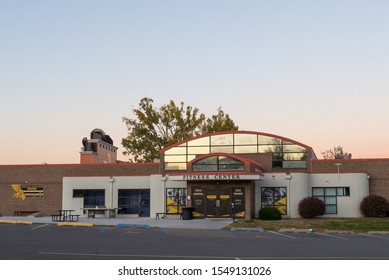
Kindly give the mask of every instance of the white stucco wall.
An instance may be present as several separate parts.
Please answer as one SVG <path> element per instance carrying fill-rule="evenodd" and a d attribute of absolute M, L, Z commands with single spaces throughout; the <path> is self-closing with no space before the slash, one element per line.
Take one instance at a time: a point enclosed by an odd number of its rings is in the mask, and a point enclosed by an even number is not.
<path fill-rule="evenodd" d="M 309 196 L 310 191 L 309 188 L 309 174 L 303 173 L 294 173 L 290 174 L 282 173 L 265 173 L 261 181 L 256 181 L 255 214 L 256 218 L 261 207 L 261 187 L 286 187 L 287 191 L 287 217 L 295 218 L 299 217 L 298 213 L 297 206 L 300 200 L 305 197 Z"/>
<path fill-rule="evenodd" d="M 108 207 L 118 207 L 118 189 L 150 189 L 150 216 L 155 215 L 155 213 L 164 204 L 159 200 L 163 200 L 163 184 L 161 175 L 154 175 L 152 176 L 123 176 L 103 177 L 67 177 L 63 178 L 63 195 L 62 193 L 63 204 L 62 209 L 74 209 L 76 214 L 82 215 L 83 198 L 73 198 L 73 189 L 105 189 L 105 205 Z"/>
<path fill-rule="evenodd" d="M 350 196 L 337 196 L 337 214 L 326 214 L 325 217 L 360 217 L 359 205 L 363 198 L 369 194 L 369 186 L 368 177 L 366 173 L 328 174 L 318 174 L 296 173 L 292 173 L 289 175 L 285 173 L 268 173 L 263 176 L 262 180 L 256 182 L 256 195 L 255 199 L 256 207 L 256 218 L 261 207 L 261 187 L 287 187 L 287 217 L 294 218 L 300 218 L 298 211 L 298 203 L 304 198 L 312 195 L 312 187 L 350 187 Z"/>
<path fill-rule="evenodd" d="M 324 215 L 325 217 L 329 217 L 333 216 L 338 217 L 361 217 L 362 215 L 360 212 L 359 207 L 362 200 L 365 196 L 369 195 L 369 184 L 368 175 L 365 173 L 342 173 L 338 174 L 311 174 L 311 187 L 350 187 L 350 196 L 337 196 L 337 214 L 328 215 Z"/>

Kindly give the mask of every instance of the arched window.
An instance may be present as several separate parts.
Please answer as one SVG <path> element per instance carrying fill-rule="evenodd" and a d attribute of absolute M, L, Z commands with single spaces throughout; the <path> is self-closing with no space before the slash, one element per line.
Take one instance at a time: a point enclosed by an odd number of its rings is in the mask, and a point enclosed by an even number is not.
<path fill-rule="evenodd" d="M 244 171 L 245 167 L 243 162 L 233 158 L 225 156 L 211 156 L 199 160 L 193 163 L 192 167 L 192 171 L 195 172 L 202 172 L 206 171 L 223 172 L 240 171 Z"/>

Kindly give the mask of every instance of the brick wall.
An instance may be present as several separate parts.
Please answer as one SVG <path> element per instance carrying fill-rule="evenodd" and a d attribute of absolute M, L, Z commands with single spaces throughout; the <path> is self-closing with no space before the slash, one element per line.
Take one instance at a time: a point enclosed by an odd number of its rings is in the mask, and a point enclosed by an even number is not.
<path fill-rule="evenodd" d="M 384 197 L 389 201 L 389 159 L 346 159 L 342 160 L 312 160 L 312 173 L 337 173 L 337 167 L 334 163 L 339 163 L 343 164 L 339 167 L 339 173 L 367 173 L 370 177 L 369 183 L 370 189 L 370 194 L 380 195 Z"/>
<path fill-rule="evenodd" d="M 62 208 L 62 178 L 69 176 L 146 176 L 159 173 L 159 165 L 154 163 L 137 164 L 133 163 L 124 163 L 122 164 L 72 165 L 18 165 L 0 166 L 0 213 L 3 215 L 13 215 L 15 210 L 36 210 L 45 215 L 55 214 L 57 210 Z M 11 187 L 12 184 L 19 184 L 23 187 L 35 185 L 43 186 L 43 197 L 28 197 L 24 200 L 13 197 L 15 193 Z"/>

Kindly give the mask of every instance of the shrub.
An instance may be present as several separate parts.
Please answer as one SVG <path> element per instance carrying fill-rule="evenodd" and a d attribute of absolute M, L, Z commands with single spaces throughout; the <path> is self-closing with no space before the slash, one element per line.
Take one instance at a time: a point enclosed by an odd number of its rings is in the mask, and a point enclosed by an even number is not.
<path fill-rule="evenodd" d="M 373 195 L 369 195 L 364 198 L 361 203 L 360 206 L 361 213 L 366 217 L 385 217 L 389 211 L 389 203 L 381 196 Z"/>
<path fill-rule="evenodd" d="M 281 214 L 277 208 L 275 207 L 264 207 L 259 210 L 259 219 L 266 220 L 280 220 L 281 218 Z"/>
<path fill-rule="evenodd" d="M 325 208 L 324 202 L 318 198 L 314 197 L 306 197 L 299 202 L 298 207 L 298 212 L 301 217 L 307 219 L 311 218 L 315 218 L 324 214 Z"/>

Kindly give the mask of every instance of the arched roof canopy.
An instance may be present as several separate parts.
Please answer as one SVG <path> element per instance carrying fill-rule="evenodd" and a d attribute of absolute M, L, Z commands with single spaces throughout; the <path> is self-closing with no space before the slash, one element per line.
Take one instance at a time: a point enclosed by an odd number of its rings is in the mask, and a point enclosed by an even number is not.
<path fill-rule="evenodd" d="M 165 166 L 165 170 L 187 170 L 187 164 L 198 156 L 203 155 L 216 153 L 237 154 L 251 154 L 272 153 L 273 157 L 273 166 L 277 166 L 283 168 L 306 168 L 307 154 L 308 150 L 312 157 L 316 157 L 311 147 L 294 140 L 272 134 L 249 131 L 233 131 L 231 132 L 222 132 L 202 135 L 185 140 L 161 150 L 161 155 Z"/>

